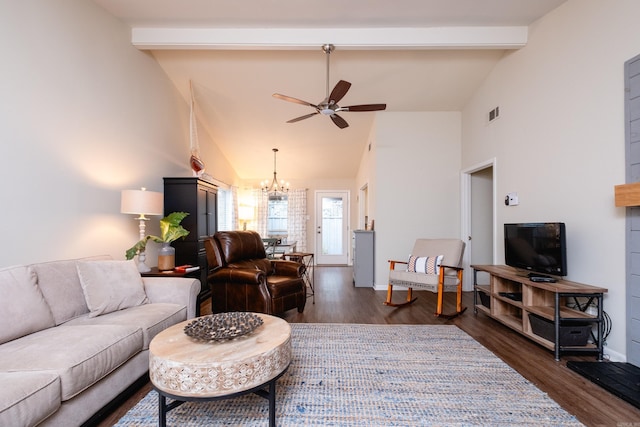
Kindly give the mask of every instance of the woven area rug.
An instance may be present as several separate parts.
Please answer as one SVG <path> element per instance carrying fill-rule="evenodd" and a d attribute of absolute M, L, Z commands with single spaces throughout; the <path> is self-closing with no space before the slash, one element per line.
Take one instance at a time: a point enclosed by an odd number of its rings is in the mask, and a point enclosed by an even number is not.
<path fill-rule="evenodd" d="M 290 368 L 277 382 L 276 423 L 280 426 L 514 426 L 582 426 L 578 421 L 544 393 L 468 335 L 455 326 L 320 324 L 291 324 L 293 357 Z M 268 401 L 256 395 L 248 394 L 237 398 L 210 402 L 187 402 L 167 414 L 167 426 L 268 426 Z M 156 391 L 152 391 L 118 422 L 118 427 L 156 426 L 158 422 L 158 400 Z"/>

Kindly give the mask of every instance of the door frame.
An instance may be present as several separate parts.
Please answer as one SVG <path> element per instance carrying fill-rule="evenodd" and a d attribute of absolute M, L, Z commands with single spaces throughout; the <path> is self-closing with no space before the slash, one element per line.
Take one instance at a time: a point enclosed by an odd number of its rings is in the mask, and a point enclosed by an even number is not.
<path fill-rule="evenodd" d="M 358 229 L 364 230 L 368 225 L 368 183 L 366 183 L 359 189 L 358 202 L 358 212 L 357 225 Z"/>
<path fill-rule="evenodd" d="M 351 195 L 349 190 L 316 190 L 314 196 L 315 211 L 314 214 L 314 237 L 315 261 L 316 265 L 348 265 L 350 257 L 350 241 L 349 237 L 350 229 L 350 203 Z M 343 249 L 345 258 L 343 263 L 336 264 L 334 263 L 323 263 L 323 258 L 318 249 L 321 242 L 318 240 L 318 228 L 321 223 L 321 215 L 318 217 L 318 212 L 321 208 L 321 204 L 319 202 L 323 195 L 327 195 L 328 194 L 338 194 L 344 196 L 343 223 L 344 228 L 343 245 Z"/>
<path fill-rule="evenodd" d="M 473 275 L 470 268 L 471 262 L 472 245 L 473 243 L 470 238 L 472 235 L 472 205 L 471 201 L 472 191 L 471 184 L 472 178 L 472 174 L 491 167 L 493 172 L 492 181 L 492 226 L 493 252 L 492 254 L 493 264 L 497 264 L 497 208 L 497 182 L 496 178 L 497 174 L 497 161 L 495 157 L 472 166 L 461 171 L 461 233 L 460 238 L 466 243 L 466 247 L 463 257 L 463 268 L 467 271 L 463 276 L 463 291 L 473 291 Z"/>

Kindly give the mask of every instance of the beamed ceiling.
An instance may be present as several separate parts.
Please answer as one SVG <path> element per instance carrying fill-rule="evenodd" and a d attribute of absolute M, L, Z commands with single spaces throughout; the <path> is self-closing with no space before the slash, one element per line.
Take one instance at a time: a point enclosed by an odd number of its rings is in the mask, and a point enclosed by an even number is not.
<path fill-rule="evenodd" d="M 330 90 L 341 79 L 353 84 L 339 105 L 386 103 L 389 112 L 438 111 L 460 111 L 494 66 L 506 52 L 526 46 L 527 26 L 566 0 L 355 0 L 345 1 L 263 0 L 228 1 L 222 0 L 93 0 L 132 28 L 132 43 L 140 49 L 149 50 L 185 98 L 189 100 L 189 81 L 193 82 L 200 126 L 206 130 L 242 179 L 259 182 L 273 173 L 273 148 L 278 147 L 278 175 L 293 181 L 354 178 L 368 140 L 375 112 L 345 112 L 339 114 L 350 124 L 347 129 L 338 129 L 327 116 L 319 115 L 294 123 L 285 121 L 315 111 L 310 107 L 273 98 L 272 93 L 280 93 L 316 104 L 324 99 L 326 92 L 326 57 L 320 46 L 327 43 L 337 46 L 330 58 Z"/>

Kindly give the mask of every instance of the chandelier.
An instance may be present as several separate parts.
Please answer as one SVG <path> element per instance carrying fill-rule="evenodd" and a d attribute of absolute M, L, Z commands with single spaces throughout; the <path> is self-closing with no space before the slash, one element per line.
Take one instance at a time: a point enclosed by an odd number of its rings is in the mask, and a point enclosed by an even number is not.
<path fill-rule="evenodd" d="M 274 167 L 273 178 L 270 184 L 268 179 L 261 182 L 260 185 L 263 192 L 271 194 L 285 193 L 289 191 L 289 183 L 282 180 L 279 183 L 277 178 L 276 163 L 276 155 L 278 151 L 277 147 L 272 149 L 274 153 Z"/>

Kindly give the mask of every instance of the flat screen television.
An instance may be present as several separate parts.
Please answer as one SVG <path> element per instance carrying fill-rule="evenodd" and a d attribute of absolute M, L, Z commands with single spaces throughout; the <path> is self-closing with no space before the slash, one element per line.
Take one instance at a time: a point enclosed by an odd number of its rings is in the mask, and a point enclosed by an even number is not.
<path fill-rule="evenodd" d="M 567 272 L 566 241 L 566 233 L 565 224 L 560 222 L 547 222 L 545 223 L 522 223 L 504 224 L 505 256 L 505 263 L 509 266 L 530 272 L 530 275 L 543 275 L 566 276 Z"/>

